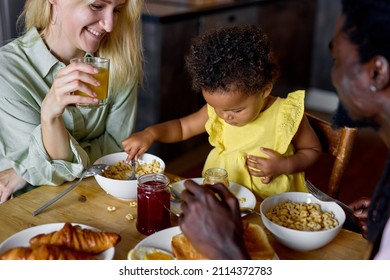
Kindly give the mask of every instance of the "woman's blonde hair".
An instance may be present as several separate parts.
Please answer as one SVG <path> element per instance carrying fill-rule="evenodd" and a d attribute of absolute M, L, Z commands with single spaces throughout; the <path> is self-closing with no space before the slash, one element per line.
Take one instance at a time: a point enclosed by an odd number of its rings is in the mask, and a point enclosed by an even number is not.
<path fill-rule="evenodd" d="M 141 84 L 142 80 L 142 53 L 141 30 L 141 15 L 143 0 L 126 0 L 126 6 L 122 9 L 115 27 L 113 31 L 104 38 L 96 54 L 98 56 L 110 58 L 110 87 L 111 93 L 116 93 L 126 87 L 133 86 L 133 83 Z M 52 6 L 49 0 L 27 0 L 18 22 L 24 22 L 24 30 L 25 32 L 34 27 L 37 28 L 41 35 L 44 35 L 51 23 L 51 14 Z M 73 1 L 86 2 L 88 5 L 96 1 L 94 0 L 75 0 Z"/>

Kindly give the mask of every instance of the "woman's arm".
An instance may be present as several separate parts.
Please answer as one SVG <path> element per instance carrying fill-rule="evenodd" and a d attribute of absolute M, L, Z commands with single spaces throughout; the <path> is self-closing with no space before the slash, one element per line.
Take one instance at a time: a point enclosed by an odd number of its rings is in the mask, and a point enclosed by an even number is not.
<path fill-rule="evenodd" d="M 52 85 L 48 93 L 42 102 L 41 111 L 42 139 L 46 150 L 50 158 L 54 160 L 62 160 L 71 161 L 73 157 L 70 147 L 67 129 L 65 127 L 62 116 L 67 106 L 78 103 L 97 103 L 96 94 L 86 85 L 90 84 L 97 85 L 98 81 L 91 75 L 97 73 L 97 69 L 90 65 L 82 63 L 73 63 L 60 70 L 56 76 Z M 82 91 L 90 95 L 90 98 L 72 94 L 78 90 Z"/>
<path fill-rule="evenodd" d="M 59 185 L 66 181 L 73 181 L 89 163 L 89 158 L 87 153 L 68 132 L 66 138 L 68 142 L 64 144 L 66 153 L 71 152 L 72 156 L 70 161 L 54 159 L 49 155 L 43 142 L 41 125 L 42 111 L 41 105 L 46 94 L 49 90 L 48 84 L 52 84 L 51 79 L 62 66 L 59 62 L 54 61 L 51 55 L 40 57 L 40 61 L 45 60 L 48 73 L 46 77 L 42 78 L 42 69 L 31 64 L 36 58 L 23 59 L 22 55 L 12 53 L 3 48 L 0 54 L 0 64 L 7 65 L 6 71 L 0 73 L 0 114 L 0 129 L 1 133 L 0 150 L 0 158 L 9 160 L 7 164 L 0 164 L 0 172 L 10 167 L 22 178 L 33 186 L 46 185 Z M 67 121 L 72 126 L 73 115 L 66 114 Z M 56 149 L 56 141 L 52 146 Z M 63 133 L 60 139 L 65 139 Z M 47 108 L 51 111 L 55 108 Z"/>

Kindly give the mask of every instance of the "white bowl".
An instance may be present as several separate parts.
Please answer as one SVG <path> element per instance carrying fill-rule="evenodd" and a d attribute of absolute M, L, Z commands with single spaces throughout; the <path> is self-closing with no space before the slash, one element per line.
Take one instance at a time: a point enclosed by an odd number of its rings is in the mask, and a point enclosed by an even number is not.
<path fill-rule="evenodd" d="M 334 239 L 341 229 L 346 219 L 345 213 L 341 207 L 334 202 L 327 202 L 321 201 L 314 197 L 312 194 L 300 192 L 287 192 L 268 197 L 260 204 L 260 209 L 262 221 L 265 226 L 278 241 L 289 248 L 299 251 L 305 251 L 314 250 L 323 247 Z M 277 224 L 273 222 L 266 217 L 266 213 L 272 208 L 287 200 L 294 202 L 317 203 L 320 205 L 323 212 L 330 212 L 334 213 L 335 217 L 338 221 L 339 225 L 331 229 L 316 231 L 307 231 L 291 229 Z"/>
<path fill-rule="evenodd" d="M 106 191 L 109 194 L 115 197 L 123 200 L 127 200 L 136 199 L 137 195 L 137 180 L 120 180 L 108 178 L 100 175 L 95 175 L 96 180 L 102 189 Z M 124 152 L 118 152 L 120 153 L 115 153 L 104 156 L 96 160 L 94 164 L 101 164 L 101 163 L 109 165 L 115 164 L 119 161 L 126 160 L 128 154 Z M 153 160 L 157 160 L 160 164 L 161 169 L 162 169 L 161 173 L 163 173 L 165 169 L 165 162 L 160 158 L 156 156 L 151 154 L 145 153 L 140 157 L 140 161 L 147 163 L 152 163 Z"/>

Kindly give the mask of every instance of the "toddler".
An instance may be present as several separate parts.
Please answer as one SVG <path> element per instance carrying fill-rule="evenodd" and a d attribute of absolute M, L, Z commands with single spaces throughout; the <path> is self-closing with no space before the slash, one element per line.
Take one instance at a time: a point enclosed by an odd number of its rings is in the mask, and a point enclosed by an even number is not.
<path fill-rule="evenodd" d="M 320 142 L 304 115 L 304 91 L 291 92 L 286 98 L 272 97 L 271 92 L 278 75 L 278 67 L 273 57 L 269 39 L 261 28 L 249 25 L 219 28 L 196 38 L 186 59 L 186 66 L 192 77 L 194 90 L 201 91 L 207 104 L 198 111 L 182 118 L 154 125 L 132 135 L 122 142 L 124 150 L 128 153 L 128 158 L 139 158 L 155 141 L 170 143 L 182 141 L 205 132 L 209 133 L 209 142 L 214 147 L 207 157 L 203 171 L 213 167 L 221 167 L 228 171 L 229 180 L 242 185 L 254 192 L 258 199 L 286 191 L 307 191 L 304 184 L 304 171 L 319 158 L 321 150 Z"/>

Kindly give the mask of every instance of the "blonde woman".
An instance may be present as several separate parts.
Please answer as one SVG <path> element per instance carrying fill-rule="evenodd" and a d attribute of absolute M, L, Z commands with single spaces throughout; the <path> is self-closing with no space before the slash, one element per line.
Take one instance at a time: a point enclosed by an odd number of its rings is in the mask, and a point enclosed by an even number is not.
<path fill-rule="evenodd" d="M 121 141 L 134 131 L 137 99 L 137 87 L 142 77 L 140 19 L 143 1 L 135 0 L 27 0 L 21 16 L 25 26 L 25 32 L 21 37 L 0 48 L 0 62 L 2 69 L 0 76 L 0 97 L 2 105 L 0 109 L 0 201 L 4 203 L 15 191 L 45 184 L 56 185 L 73 180 L 80 175 L 83 169 L 103 155 L 122 150 Z M 95 69 L 91 66 L 78 63 L 69 63 L 70 59 L 87 55 L 110 58 L 109 104 L 97 109 L 76 108 L 75 103 L 96 103 L 95 94 L 87 85 L 96 85 L 97 81 L 93 76 Z M 83 97 L 72 93 L 79 90 L 89 93 L 89 97 Z"/>

